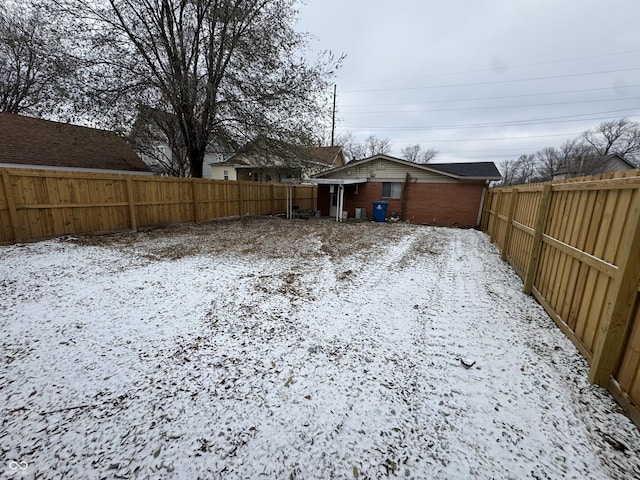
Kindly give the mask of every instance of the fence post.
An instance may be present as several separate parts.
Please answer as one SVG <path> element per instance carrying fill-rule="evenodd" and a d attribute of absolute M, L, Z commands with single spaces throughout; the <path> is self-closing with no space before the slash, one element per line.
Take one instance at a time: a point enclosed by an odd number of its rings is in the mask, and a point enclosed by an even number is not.
<path fill-rule="evenodd" d="M 530 258 L 525 278 L 523 293 L 530 295 L 532 291 L 542 247 L 542 237 L 546 223 L 550 202 L 552 185 L 548 183 L 543 186 L 542 195 L 537 215 L 536 224 Z"/>
<path fill-rule="evenodd" d="M 238 213 L 240 217 L 242 217 L 244 209 L 244 197 L 243 186 L 242 182 L 238 181 L 237 183 L 238 193 Z"/>
<path fill-rule="evenodd" d="M 126 179 L 128 200 L 128 204 L 130 217 L 131 228 L 133 232 L 137 232 L 137 221 L 135 209 L 133 189 L 133 183 L 130 176 L 127 176 Z"/>
<path fill-rule="evenodd" d="M 629 212 L 628 223 L 628 229 L 620 243 L 620 254 L 619 269 L 615 278 L 610 299 L 607 303 L 606 315 L 601 324 L 601 330 L 602 334 L 594 350 L 589 375 L 589 381 L 603 387 L 607 386 L 610 377 L 617 365 L 621 355 L 628 326 L 637 295 L 637 291 L 640 280 L 640 220 L 640 189 L 635 189 L 632 207 Z"/>
<path fill-rule="evenodd" d="M 12 192 L 10 180 L 10 176 L 7 170 L 2 169 L 2 177 L 5 193 L 6 198 L 9 211 L 10 220 L 14 236 L 15 242 L 20 242 L 22 239 L 19 231 L 18 218 L 17 211 L 14 198 Z"/>
<path fill-rule="evenodd" d="M 503 243 L 503 248 L 501 254 L 501 258 L 503 261 L 506 260 L 510 242 L 513 224 L 513 219 L 515 211 L 517 205 L 518 189 L 514 187 L 512 190 L 508 216 Z"/>
<path fill-rule="evenodd" d="M 275 215 L 276 214 L 275 209 L 275 204 L 274 189 L 274 185 L 272 182 L 270 185 L 270 205 L 271 215 Z"/>
<path fill-rule="evenodd" d="M 483 201 L 483 207 L 482 212 L 481 223 L 480 227 L 482 231 L 487 232 L 489 228 L 490 206 L 492 201 L 493 195 L 493 190 L 488 188 L 487 187 Z"/>
<path fill-rule="evenodd" d="M 11 183 L 10 184 L 9 174 L 6 170 L 2 169 L 2 177 L 5 193 L 6 198 L 9 211 L 10 220 L 14 236 L 15 242 L 21 242 L 22 240 L 19 229 L 18 223 L 18 219 L 17 210 L 15 205 L 15 201 L 12 194 Z"/>
<path fill-rule="evenodd" d="M 312 188 L 312 194 L 314 210 L 319 210 L 318 205 L 318 196 L 317 198 L 318 193 L 318 189 L 317 185 L 313 185 Z"/>
<path fill-rule="evenodd" d="M 198 204 L 196 191 L 197 191 L 196 183 L 196 179 L 190 179 L 190 180 L 192 188 L 192 195 L 193 207 L 194 221 L 195 223 L 199 223 Z"/>
<path fill-rule="evenodd" d="M 502 204 L 503 196 L 503 190 L 499 190 L 494 193 L 498 194 L 496 201 L 496 205 L 494 209 L 493 226 L 490 226 L 489 230 L 490 236 L 490 241 L 495 244 L 496 233 L 497 235 L 497 227 L 499 219 L 499 216 Z M 492 202 L 493 204 L 493 197 Z"/>

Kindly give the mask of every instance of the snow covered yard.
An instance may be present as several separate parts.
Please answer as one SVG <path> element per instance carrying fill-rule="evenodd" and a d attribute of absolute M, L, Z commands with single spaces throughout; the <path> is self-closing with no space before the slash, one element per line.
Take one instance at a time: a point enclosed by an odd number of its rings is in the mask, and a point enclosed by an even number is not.
<path fill-rule="evenodd" d="M 337 224 L 333 222 L 249 218 L 133 234 L 60 239 L 31 244 L 0 247 L 0 478 L 202 478 L 353 479 L 376 478 L 558 478 L 627 479 L 640 477 L 640 434 L 606 391 L 587 384 L 587 364 L 534 300 L 521 294 L 521 281 L 500 258 L 484 234 L 476 231 L 393 224 Z"/>

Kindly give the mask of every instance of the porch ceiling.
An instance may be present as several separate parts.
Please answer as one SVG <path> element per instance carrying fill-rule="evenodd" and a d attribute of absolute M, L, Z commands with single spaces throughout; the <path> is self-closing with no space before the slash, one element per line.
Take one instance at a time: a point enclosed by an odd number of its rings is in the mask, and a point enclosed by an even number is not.
<path fill-rule="evenodd" d="M 346 185 L 366 183 L 368 180 L 365 178 L 343 179 L 338 179 L 316 178 L 312 178 L 310 179 L 304 179 L 303 182 L 306 183 L 311 183 L 321 185 Z"/>

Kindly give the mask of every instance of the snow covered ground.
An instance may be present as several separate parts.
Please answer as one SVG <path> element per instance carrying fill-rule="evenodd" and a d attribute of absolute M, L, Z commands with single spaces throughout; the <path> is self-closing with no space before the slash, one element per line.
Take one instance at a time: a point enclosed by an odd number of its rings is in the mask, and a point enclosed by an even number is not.
<path fill-rule="evenodd" d="M 532 298 L 521 294 L 521 280 L 503 263 L 485 235 L 476 231 L 405 225 L 247 218 L 133 234 L 59 239 L 31 244 L 0 247 L 0 477 L 57 479 L 140 478 L 354 479 L 377 478 L 554 478 L 627 479 L 640 477 L 640 434 L 606 391 L 587 384 L 587 363 Z"/>

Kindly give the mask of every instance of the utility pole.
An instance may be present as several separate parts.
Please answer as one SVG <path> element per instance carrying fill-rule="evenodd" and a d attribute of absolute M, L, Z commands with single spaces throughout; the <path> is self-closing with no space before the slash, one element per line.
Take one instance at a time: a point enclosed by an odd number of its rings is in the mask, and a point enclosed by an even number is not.
<path fill-rule="evenodd" d="M 337 86 L 335 83 L 334 85 L 333 102 L 332 119 L 331 140 L 331 146 L 334 146 L 335 128 L 335 124 L 336 102 L 336 90 Z"/>

